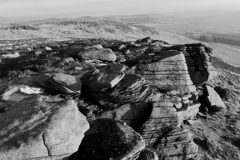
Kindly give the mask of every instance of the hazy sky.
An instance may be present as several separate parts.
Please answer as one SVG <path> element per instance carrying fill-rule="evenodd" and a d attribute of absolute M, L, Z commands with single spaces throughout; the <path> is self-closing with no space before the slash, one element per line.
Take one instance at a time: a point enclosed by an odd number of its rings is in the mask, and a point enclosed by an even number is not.
<path fill-rule="evenodd" d="M 72 16 L 76 17 L 89 15 L 92 16 L 113 15 L 151 13 L 171 12 L 186 11 L 199 10 L 208 9 L 206 10 L 215 9 L 240 9 L 240 0 L 0 0 L 0 17 L 31 16 L 31 17 L 38 16 L 46 17 L 49 16 Z"/>

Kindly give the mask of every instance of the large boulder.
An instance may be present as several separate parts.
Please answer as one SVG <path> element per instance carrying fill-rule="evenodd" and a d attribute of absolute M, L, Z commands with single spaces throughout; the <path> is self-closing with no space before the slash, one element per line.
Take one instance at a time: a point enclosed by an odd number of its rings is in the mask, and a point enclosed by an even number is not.
<path fill-rule="evenodd" d="M 112 88 L 119 83 L 120 80 L 125 76 L 124 72 L 125 70 L 125 66 L 121 64 L 114 64 L 98 69 L 94 69 L 86 73 L 82 78 L 83 84 L 85 88 L 89 91 L 100 91 L 105 89 Z"/>
<path fill-rule="evenodd" d="M 108 118 L 116 120 L 120 120 L 124 122 L 129 126 L 133 128 L 137 132 L 146 121 L 149 117 L 152 111 L 152 105 L 151 103 L 147 103 L 141 102 L 139 103 L 131 103 L 120 106 L 120 107 L 113 110 L 107 110 L 102 112 L 98 115 L 96 117 L 97 119 L 102 118 Z"/>
<path fill-rule="evenodd" d="M 80 146 L 75 160 L 121 160 L 119 159 L 125 160 L 129 159 L 134 160 L 138 157 L 141 151 L 145 148 L 145 144 L 141 136 L 130 127 L 124 123 L 120 121 L 116 121 L 111 119 L 99 119 L 91 122 L 91 128 L 87 131 L 83 140 Z"/>
<path fill-rule="evenodd" d="M 203 107 L 207 107 L 209 111 L 213 112 L 223 110 L 221 109 L 225 110 L 226 108 L 226 107 L 220 96 L 218 94 L 213 88 L 207 85 L 204 86 L 203 97 L 202 102 L 201 102 Z"/>
<path fill-rule="evenodd" d="M 99 48 L 97 49 L 91 49 L 78 53 L 77 55 L 80 60 L 91 60 L 95 59 L 107 61 L 116 61 L 117 58 L 116 55 L 111 49 L 107 48 L 102 48 L 104 49 Z"/>
<path fill-rule="evenodd" d="M 72 100 L 55 100 L 48 101 L 49 99 L 40 95 L 32 95 L 31 97 L 23 99 L 17 102 L 9 101 L 0 104 L 1 108 L 5 106 L 5 112 L 0 113 L 0 159 L 5 160 L 28 159 L 45 159 L 43 160 L 52 159 L 59 159 L 67 156 L 77 151 L 79 145 L 84 137 L 84 133 L 89 129 L 89 125 L 85 117 L 78 110 L 77 103 Z"/>
<path fill-rule="evenodd" d="M 142 75 L 146 80 L 148 82 L 151 84 L 155 85 L 162 90 L 169 91 L 176 90 L 181 92 L 182 94 L 196 91 L 196 89 L 192 82 L 192 81 L 189 75 L 188 69 L 184 55 L 182 52 L 172 51 L 162 51 L 157 53 L 154 57 L 147 57 L 141 60 L 145 63 L 140 63 L 131 69 L 134 73 Z"/>

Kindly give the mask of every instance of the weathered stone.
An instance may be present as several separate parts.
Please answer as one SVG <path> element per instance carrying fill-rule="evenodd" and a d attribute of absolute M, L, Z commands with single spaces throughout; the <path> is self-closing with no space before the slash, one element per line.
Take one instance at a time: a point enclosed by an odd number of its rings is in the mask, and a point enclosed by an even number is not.
<path fill-rule="evenodd" d="M 52 83 L 60 90 L 65 93 L 72 93 L 76 92 L 80 93 L 81 87 L 82 85 L 80 79 L 76 77 L 69 75 L 61 73 L 55 73 L 57 74 L 52 74 L 52 79 L 54 80 L 49 82 Z"/>
<path fill-rule="evenodd" d="M 24 99 L 18 102 L 6 102 L 2 104 L 7 106 L 6 112 L 0 116 L 0 159 L 48 159 L 59 159 L 67 156 L 77 151 L 77 149 L 84 135 L 84 132 L 90 127 L 84 116 L 78 111 L 77 104 L 72 100 L 66 100 L 54 102 L 48 102 L 44 101 L 38 96 L 33 96 L 33 97 Z"/>
<path fill-rule="evenodd" d="M 94 100 L 100 104 L 104 109 L 113 109 L 118 107 L 121 105 L 134 102 L 143 102 L 148 96 L 148 94 L 149 86 L 141 76 L 133 74 L 126 74 L 124 78 L 113 88 L 100 92 L 91 93 L 91 94 L 94 98 Z"/>
<path fill-rule="evenodd" d="M 192 81 L 189 75 L 188 69 L 184 55 L 182 52 L 172 51 L 161 51 L 150 61 L 136 65 L 136 67 L 132 67 L 131 71 L 132 70 L 136 73 L 141 75 L 145 78 L 147 82 L 153 85 L 155 85 L 162 90 L 169 91 L 176 90 L 183 94 L 184 93 L 188 93 L 196 91 L 196 89 L 192 82 Z"/>
<path fill-rule="evenodd" d="M 180 160 L 184 159 L 188 160 L 196 158 L 198 152 L 198 148 L 196 144 L 192 141 L 192 136 L 187 130 L 179 128 L 175 128 L 175 129 L 169 132 L 165 135 L 161 137 L 159 137 L 159 141 L 154 144 L 156 149 L 155 148 L 156 152 L 160 159 L 173 160 Z"/>
<path fill-rule="evenodd" d="M 148 148 L 144 148 L 146 149 L 142 150 L 137 160 L 158 160 L 159 159 L 156 153 L 154 153 L 156 152 Z"/>
<path fill-rule="evenodd" d="M 120 121 L 116 121 L 111 119 L 99 119 L 91 122 L 91 128 L 87 131 L 83 140 L 79 148 L 76 158 L 78 160 L 96 160 L 125 159 L 136 159 L 139 155 L 141 150 L 145 149 L 145 144 L 141 136 L 130 127 Z"/>
<path fill-rule="evenodd" d="M 170 102 L 166 102 L 162 103 L 154 103 L 153 106 L 152 112 L 149 118 L 145 123 L 142 128 L 141 127 L 140 133 L 143 137 L 145 141 L 146 145 L 146 146 L 150 146 L 156 143 L 156 142 L 159 138 L 161 136 L 167 131 L 174 128 L 179 125 L 180 121 L 179 123 L 177 112 L 172 103 Z"/>
<path fill-rule="evenodd" d="M 108 118 L 116 120 L 121 120 L 131 127 L 137 132 L 146 121 L 149 117 L 152 111 L 152 105 L 149 103 L 143 103 L 143 102 L 141 103 L 127 104 L 113 110 L 104 111 L 104 112 L 100 114 L 96 117 L 97 119 L 102 118 Z"/>
<path fill-rule="evenodd" d="M 186 58 L 187 63 L 189 70 L 190 75 L 192 79 L 193 83 L 197 85 L 202 84 L 207 81 L 216 77 L 216 73 L 211 63 L 211 57 L 212 49 L 208 47 L 207 48 L 204 44 L 198 43 L 196 44 L 185 44 L 185 45 L 187 48 L 185 53 L 184 54 Z"/>
<path fill-rule="evenodd" d="M 211 111 L 214 112 L 214 111 L 218 111 L 222 109 L 225 110 L 226 108 L 225 104 L 224 103 L 216 91 L 211 87 L 207 85 L 205 85 L 204 88 L 204 96 L 202 102 L 201 102 L 203 106 L 208 108 L 210 112 Z"/>
<path fill-rule="evenodd" d="M 10 84 L 13 85 L 25 85 L 41 87 L 48 91 L 52 93 L 57 93 L 61 92 L 66 93 L 73 93 L 80 94 L 81 87 L 82 85 L 80 79 L 77 77 L 61 73 L 47 73 L 49 74 L 45 74 L 37 76 L 28 77 L 24 77 L 17 79 Z"/>
<path fill-rule="evenodd" d="M 91 71 L 87 73 L 82 77 L 83 83 L 84 86 L 90 91 L 100 91 L 104 89 L 112 88 L 119 83 L 119 81 L 126 75 L 123 73 L 125 69 L 125 66 L 120 64 L 111 64 L 113 65 L 109 65 L 103 68 L 98 69 L 94 69 Z"/>
<path fill-rule="evenodd" d="M 78 58 L 82 60 L 89 60 L 96 59 L 108 61 L 116 61 L 117 58 L 115 53 L 110 49 L 105 49 L 106 48 L 102 49 L 94 49 L 83 51 L 77 54 Z"/>

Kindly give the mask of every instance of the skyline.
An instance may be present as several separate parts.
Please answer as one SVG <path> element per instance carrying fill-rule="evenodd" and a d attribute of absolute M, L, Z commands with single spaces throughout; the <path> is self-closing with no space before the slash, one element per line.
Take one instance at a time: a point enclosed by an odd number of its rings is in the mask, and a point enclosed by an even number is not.
<path fill-rule="evenodd" d="M 166 13 L 183 12 L 199 10 L 240 10 L 240 1 L 238 0 L 181 0 L 168 0 L 170 1 L 162 0 L 151 0 L 147 1 L 141 0 L 123 0 L 119 1 L 111 0 L 67 0 L 43 0 L 39 1 L 35 0 L 0 0 L 0 17 L 10 18 L 15 17 L 36 17 L 49 18 L 53 16 L 58 17 L 70 17 L 70 18 L 82 16 L 96 16 L 119 15 L 144 14 L 147 13 Z"/>

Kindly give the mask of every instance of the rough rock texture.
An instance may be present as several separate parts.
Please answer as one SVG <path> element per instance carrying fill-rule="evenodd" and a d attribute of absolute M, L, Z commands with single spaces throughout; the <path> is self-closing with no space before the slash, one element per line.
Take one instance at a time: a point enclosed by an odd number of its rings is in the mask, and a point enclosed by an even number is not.
<path fill-rule="evenodd" d="M 135 160 L 140 155 L 141 150 L 145 148 L 145 144 L 141 136 L 133 130 L 133 129 L 122 122 L 109 119 L 99 119 L 91 122 L 91 128 L 87 131 L 83 140 L 79 148 L 76 158 L 78 160 L 108 160 L 112 159 L 117 160 L 123 159 L 124 160 Z"/>
<path fill-rule="evenodd" d="M 116 61 L 116 57 L 117 58 L 115 53 L 114 52 L 113 53 L 111 49 L 107 48 L 102 49 L 98 48 L 100 49 L 92 49 L 81 52 L 77 54 L 77 55 L 80 60 L 84 59 L 82 60 L 90 60 L 95 59 L 109 61 Z"/>
<path fill-rule="evenodd" d="M 148 94 L 149 86 L 141 76 L 133 74 L 126 74 L 122 80 L 113 88 L 100 92 L 94 92 L 90 94 L 94 97 L 94 100 L 98 102 L 104 109 L 113 109 L 121 105 L 134 102 L 137 103 L 145 100 L 148 96 Z"/>
<path fill-rule="evenodd" d="M 192 139 L 193 139 L 191 134 L 187 130 L 179 128 L 175 128 L 175 129 L 170 131 L 167 133 L 166 133 L 164 137 L 159 138 L 157 142 L 153 144 L 155 148 L 156 152 L 160 159 L 171 160 L 178 160 L 180 159 L 185 160 L 189 160 L 193 159 L 197 157 L 198 149 L 197 145 L 194 143 Z"/>
<path fill-rule="evenodd" d="M 188 72 L 188 70 L 185 59 L 184 54 L 180 52 L 174 51 L 167 51 L 163 52 L 159 52 L 153 57 L 149 57 L 149 62 L 145 62 L 148 64 L 140 64 L 133 68 L 134 72 L 143 76 L 146 80 L 148 82 L 151 84 L 155 85 L 162 90 L 170 91 L 173 90 L 178 90 L 182 93 L 185 93 L 194 92 L 196 89 L 192 82 Z"/>
<path fill-rule="evenodd" d="M 47 92 L 52 93 L 61 93 L 72 94 L 70 93 L 80 94 L 81 90 L 82 84 L 79 78 L 77 77 L 61 73 L 49 73 L 40 75 L 36 76 L 26 77 L 19 78 L 15 80 L 10 84 L 13 85 L 29 85 L 36 86 L 44 88 Z"/>
<path fill-rule="evenodd" d="M 144 103 L 142 102 L 138 103 L 126 104 L 122 106 L 113 110 L 108 110 L 103 112 L 99 114 L 96 118 L 108 118 L 117 120 L 121 120 L 131 127 L 136 131 L 140 131 L 139 130 L 149 117 L 152 111 L 152 104 L 150 103 Z"/>
<path fill-rule="evenodd" d="M 201 102 L 203 107 L 207 107 L 209 111 L 213 112 L 218 111 L 222 110 L 221 109 L 225 110 L 226 108 L 225 104 L 224 103 L 216 91 L 211 87 L 207 85 L 204 86 L 203 96 Z"/>
<path fill-rule="evenodd" d="M 144 139 L 146 144 L 146 146 L 151 146 L 158 141 L 159 137 L 164 135 L 165 132 L 169 130 L 174 128 L 180 124 L 177 113 L 176 109 L 174 108 L 172 103 L 168 102 L 163 103 L 159 102 L 160 103 L 154 103 L 153 107 L 152 112 L 149 118 L 143 126 L 140 131 L 140 132 Z"/>
<path fill-rule="evenodd" d="M 168 95 L 164 94 L 158 97 L 158 102 L 153 103 L 153 107 L 152 112 L 149 118 L 140 130 L 140 132 L 144 139 L 147 146 L 154 149 L 159 157 L 163 157 L 167 159 L 171 159 L 173 155 L 183 155 L 183 151 L 179 149 L 175 149 L 173 154 L 167 154 L 167 150 L 163 147 L 156 148 L 159 144 L 161 139 L 166 139 L 168 135 L 167 135 L 170 131 L 174 130 L 178 130 L 183 121 L 189 119 L 195 118 L 195 117 L 199 110 L 200 104 L 196 103 L 197 97 L 193 95 L 189 94 L 185 96 L 180 97 L 176 94 L 172 94 L 175 92 L 172 92 Z M 176 143 L 180 145 L 188 148 L 195 151 L 192 153 L 186 153 L 187 160 L 197 155 L 197 148 L 193 143 L 192 139 L 188 139 L 189 143 L 175 141 Z M 177 145 L 175 144 L 170 144 L 175 142 L 165 141 L 164 145 Z M 185 159 L 180 156 L 174 158 L 177 159 Z M 192 135 L 184 130 L 184 134 Z"/>
<path fill-rule="evenodd" d="M 159 160 L 159 159 L 156 153 L 152 150 L 148 148 L 144 148 L 146 149 L 142 150 L 137 160 Z"/>
<path fill-rule="evenodd" d="M 53 102 L 44 101 L 40 96 L 32 96 L 32 97 L 24 99 L 18 102 L 6 102 L 1 104 L 1 107 L 6 106 L 6 111 L 0 115 L 0 122 L 0 159 L 4 160 L 25 159 L 56 159 L 65 157 L 77 151 L 77 149 L 83 138 L 85 133 L 88 129 L 89 125 L 84 116 L 78 111 L 77 104 L 72 100 L 64 100 Z"/>
<path fill-rule="evenodd" d="M 117 85 L 120 80 L 125 76 L 124 72 L 125 68 L 125 66 L 121 64 L 114 64 L 98 69 L 94 69 L 91 71 L 87 73 L 82 77 L 83 83 L 83 84 L 88 91 L 100 91 L 105 89 L 112 88 L 116 85 Z"/>
<path fill-rule="evenodd" d="M 191 76 L 193 77 L 192 79 L 194 84 L 201 84 L 205 81 L 212 79 L 216 76 L 216 72 L 215 72 L 211 63 L 211 59 L 212 49 L 203 44 L 199 43 L 195 43 L 197 44 L 188 44 L 184 45 L 187 47 L 186 50 L 187 52 L 186 57 L 189 57 L 190 55 L 191 59 L 195 62 L 191 64 L 189 62 L 188 64 L 190 68 L 191 66 L 193 70 L 189 71 Z M 188 62 L 190 61 L 191 61 L 190 58 L 186 58 Z M 187 55 L 188 53 L 189 55 Z"/>
<path fill-rule="evenodd" d="M 216 76 L 216 72 L 215 72 L 213 67 L 211 63 L 211 57 L 212 51 L 213 49 L 208 47 L 205 45 L 201 43 L 192 43 L 194 44 L 176 45 L 168 47 L 163 47 L 162 50 L 168 51 L 173 50 L 180 51 L 184 54 L 188 68 L 188 69 L 191 79 L 195 85 L 200 85 L 205 82 L 212 79 Z"/>

